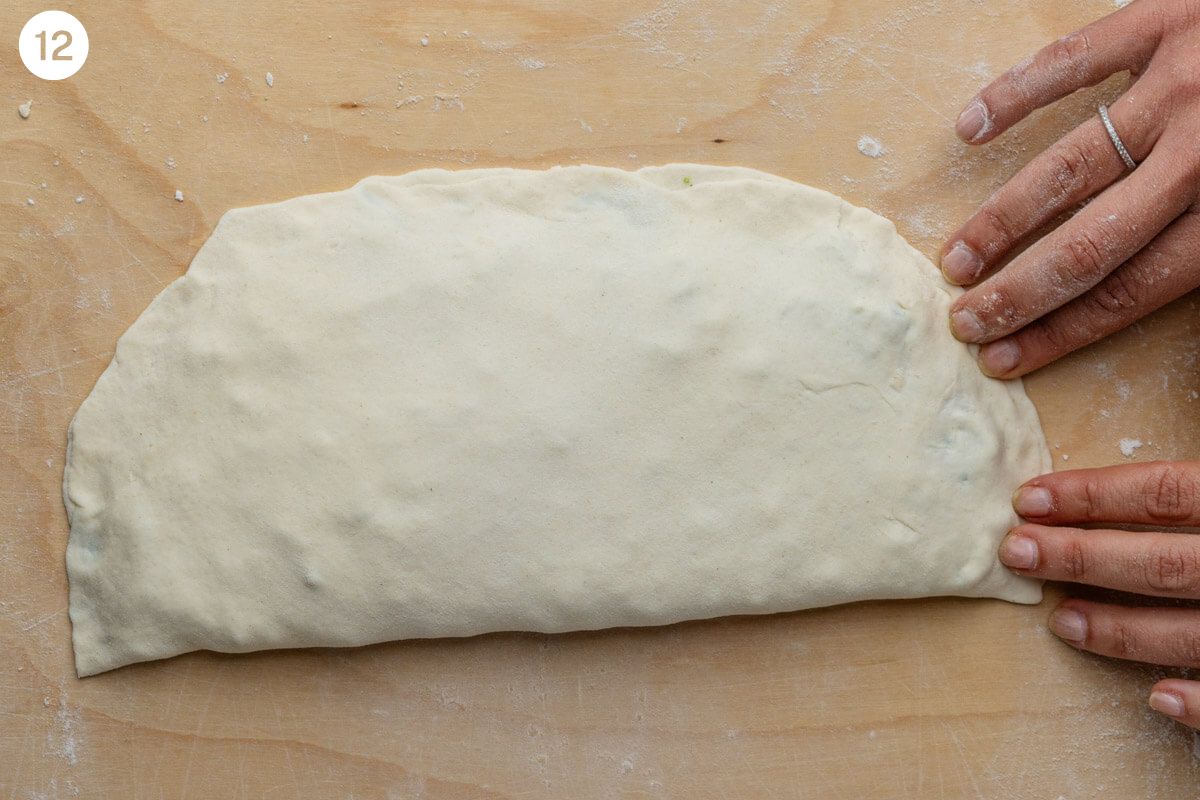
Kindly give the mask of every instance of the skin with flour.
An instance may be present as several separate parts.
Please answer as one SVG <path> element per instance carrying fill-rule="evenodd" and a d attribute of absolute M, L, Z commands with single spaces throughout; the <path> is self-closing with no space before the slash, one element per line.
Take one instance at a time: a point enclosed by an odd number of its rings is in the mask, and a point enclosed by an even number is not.
<path fill-rule="evenodd" d="M 1129 172 L 1098 116 L 1089 119 L 1021 170 L 947 240 L 940 265 L 949 282 L 972 287 L 952 305 L 950 320 L 956 338 L 981 345 L 978 364 L 985 373 L 1000 378 L 1018 377 L 1122 328 L 1200 285 L 1200 77 L 1200 5 L 1192 0 L 1136 0 L 1132 4 L 1052 44 L 994 81 L 966 106 L 957 123 L 957 134 L 971 144 L 985 144 L 1038 108 L 1123 70 L 1131 72 L 1132 86 L 1109 107 L 1114 127 L 1138 166 Z M 1001 546 L 1001 560 L 1019 574 L 1096 585 L 1159 597 L 1200 599 L 1200 538 L 1170 529 L 1200 526 L 1200 462 L 1129 465 L 1045 475 L 1023 485 L 1014 497 L 1015 509 L 1030 522 L 1013 530 Z M 1185 608 L 1130 608 L 1071 599 L 1051 613 L 1050 628 L 1072 646 L 1111 656 L 1180 667 L 1200 667 L 1200 610 Z M 1155 710 L 1200 729 L 1200 682 L 1169 678 L 1152 687 L 1149 703 Z M 1020 242 L 1042 226 L 1091 197 L 1091 201 L 1066 222 L 1001 267 Z M 1153 525 L 1159 532 L 1128 532 L 1102 528 L 1105 523 Z"/>

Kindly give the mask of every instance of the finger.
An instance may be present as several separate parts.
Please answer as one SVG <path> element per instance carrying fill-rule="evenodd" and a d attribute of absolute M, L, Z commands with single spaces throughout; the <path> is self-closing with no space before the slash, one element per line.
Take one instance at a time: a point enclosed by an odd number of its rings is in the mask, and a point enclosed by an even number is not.
<path fill-rule="evenodd" d="M 1014 497 L 1014 510 L 1025 519 L 1045 525 L 1079 524 L 1096 522 L 1172 526 L 1200 526 L 1200 461 L 1159 461 L 1051 473 L 1032 479 L 1019 488 Z"/>
<path fill-rule="evenodd" d="M 1161 39 L 1161 22 L 1151 3 L 1134 3 L 1046 46 L 1030 59 L 1012 68 L 983 89 L 965 108 L 956 122 L 956 134 L 965 141 L 978 144 L 991 140 L 1036 109 L 1068 95 L 1080 88 L 1097 84 L 1117 72 L 1138 69 L 1148 61 Z"/>
<path fill-rule="evenodd" d="M 1200 610 L 1174 607 L 1127 607 L 1070 599 L 1063 602 L 1051 615 L 1049 621 L 1050 630 L 1072 646 L 1102 655 L 1169 666 L 1191 667 L 1200 665 Z"/>
<path fill-rule="evenodd" d="M 1030 247 L 997 273 L 965 293 L 951 306 L 951 330 L 962 341 L 981 344 L 1005 337 L 1095 286 L 1108 274 L 1148 244 L 1160 232 L 1189 207 L 1192 197 L 1193 168 L 1181 166 L 1174 152 L 1189 152 L 1159 146 L 1141 166 L 1120 182 L 1104 191 L 1074 218 Z"/>
<path fill-rule="evenodd" d="M 1149 704 L 1152 709 L 1190 727 L 1200 729 L 1200 682 L 1180 679 L 1164 679 L 1153 685 L 1149 698 Z"/>
<path fill-rule="evenodd" d="M 1200 265 L 1196 262 L 1195 253 L 1200 252 L 1200 214 L 1189 211 L 1169 226 L 1145 248 L 1081 296 L 1009 336 L 981 346 L 978 357 L 980 367 L 985 374 L 998 378 L 1019 377 L 1128 326 L 1200 285 Z"/>
<path fill-rule="evenodd" d="M 1111 530 L 1088 530 L 1025 524 L 1012 530 L 1001 543 L 999 554 L 1001 562 L 1017 573 L 1030 577 L 1079 583 L 1161 597 L 1200 599 L 1200 537 L 1182 533 L 1134 532 Z"/>
<path fill-rule="evenodd" d="M 989 198 L 972 217 L 948 239 L 941 258 L 942 271 L 949 282 L 958 285 L 972 284 L 997 265 L 1017 243 L 1053 219 L 1104 188 L 1125 173 L 1126 169 L 1098 115 L 1093 116 L 1039 155 Z M 1140 161 L 1149 154 L 1160 132 L 1164 115 L 1145 113 L 1151 104 L 1148 93 L 1135 86 L 1112 105 L 1110 117 L 1134 159 Z"/>

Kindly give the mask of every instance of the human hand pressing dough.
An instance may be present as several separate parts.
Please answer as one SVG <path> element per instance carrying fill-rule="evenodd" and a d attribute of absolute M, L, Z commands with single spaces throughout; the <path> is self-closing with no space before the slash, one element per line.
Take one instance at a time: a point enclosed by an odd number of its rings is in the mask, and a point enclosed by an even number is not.
<path fill-rule="evenodd" d="M 1200 27 L 1200 3 L 1195 0 L 1139 0 L 1050 45 L 995 80 L 969 103 L 957 121 L 957 134 L 972 145 L 989 142 L 1036 109 L 1127 69 L 1135 78 L 1133 85 L 1108 109 L 1114 129 L 1137 167 L 1130 171 L 1097 113 L 1041 154 L 987 200 L 944 246 L 940 266 L 949 282 L 971 287 L 951 308 L 951 330 L 962 341 L 981 344 L 978 364 L 988 376 L 1016 378 L 1128 325 L 1200 285 Z M 1077 204 L 1094 197 L 1088 205 L 1002 268 L 997 267 L 1020 241 Z"/>
<path fill-rule="evenodd" d="M 1028 522 L 1012 530 L 1000 545 L 1000 560 L 1017 574 L 1045 579 L 1081 583 L 1157 597 L 1200 600 L 1200 535 L 1175 531 L 1136 532 L 1106 529 L 1102 525 L 1139 525 L 1163 528 L 1200 527 L 1200 462 L 1154 462 L 1046 474 L 1023 484 L 1014 497 L 1014 509 Z M 1050 630 L 1074 647 L 1103 655 L 1169 666 L 1200 668 L 1200 608 L 1170 607 L 1131 607 L 1068 598 L 1051 613 Z M 1155 710 L 1200 730 L 1200 680 L 1166 679 L 1154 684 L 1148 701 Z M 1076 526 L 1085 524 L 1102 526 L 1085 529 Z"/>

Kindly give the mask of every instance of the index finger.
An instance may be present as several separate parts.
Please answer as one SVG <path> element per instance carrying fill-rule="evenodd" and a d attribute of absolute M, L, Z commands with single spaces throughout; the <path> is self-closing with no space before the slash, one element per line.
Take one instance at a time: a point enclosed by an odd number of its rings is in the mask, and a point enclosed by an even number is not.
<path fill-rule="evenodd" d="M 1179 526 L 1200 526 L 1200 462 L 1178 462 L 1160 461 L 1067 471 L 1040 476 L 1025 483 L 1014 495 L 1014 508 L 1021 517 L 1044 524 L 1053 525 L 1095 522 Z"/>
<path fill-rule="evenodd" d="M 1162 24 L 1158 8 L 1153 3 L 1135 2 L 1043 48 L 1031 58 L 1013 67 L 986 87 L 967 105 L 956 122 L 956 133 L 965 141 L 976 145 L 990 141 L 1035 110 L 1086 86 L 1092 86 L 1123 70 L 1137 68 L 1148 61 L 1161 39 Z"/>

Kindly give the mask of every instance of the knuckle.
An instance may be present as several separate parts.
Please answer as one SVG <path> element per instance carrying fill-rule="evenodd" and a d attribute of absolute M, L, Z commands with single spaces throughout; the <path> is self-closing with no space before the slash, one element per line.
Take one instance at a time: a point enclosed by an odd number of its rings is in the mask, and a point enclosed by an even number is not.
<path fill-rule="evenodd" d="M 1084 506 L 1084 513 L 1087 520 L 1092 521 L 1102 520 L 1107 514 L 1106 510 L 1108 505 L 1106 501 L 1108 494 L 1103 483 L 1093 478 L 1086 478 L 1081 482 L 1080 491 Z"/>
<path fill-rule="evenodd" d="M 1087 185 L 1092 167 L 1092 159 L 1086 149 L 1075 143 L 1064 143 L 1047 155 L 1050 160 L 1049 171 L 1057 191 L 1057 199 L 1062 200 L 1072 198 Z"/>
<path fill-rule="evenodd" d="M 1200 493 L 1200 488 L 1195 477 L 1179 467 L 1169 464 L 1159 464 L 1152 469 L 1151 474 L 1147 479 L 1142 493 L 1145 511 L 1149 518 L 1157 522 L 1172 523 L 1185 522 L 1195 517 L 1197 498 Z"/>
<path fill-rule="evenodd" d="M 1072 72 L 1084 70 L 1090 61 L 1092 49 L 1089 38 L 1083 30 L 1061 38 L 1047 47 L 1047 60 L 1054 66 L 1060 68 L 1069 68 Z"/>
<path fill-rule="evenodd" d="M 1181 662 L 1183 666 L 1200 666 L 1200 629 L 1192 628 L 1182 632 L 1178 639 L 1178 648 Z"/>
<path fill-rule="evenodd" d="M 1066 257 L 1061 266 L 1061 276 L 1066 283 L 1079 287 L 1089 287 L 1095 284 L 1097 277 L 1103 274 L 1106 264 L 1105 249 L 1092 232 L 1082 232 L 1069 239 L 1065 245 Z"/>
<path fill-rule="evenodd" d="M 1111 623 L 1108 633 L 1108 644 L 1113 655 L 1121 658 L 1136 659 L 1141 650 L 1140 637 L 1136 627 L 1118 620 Z"/>
<path fill-rule="evenodd" d="M 1026 336 L 1031 336 L 1036 343 L 1032 349 L 1042 353 L 1052 354 L 1056 357 L 1072 351 L 1081 345 L 1078 335 L 1080 328 L 1064 325 L 1060 317 L 1050 315 L 1035 322 L 1026 328 Z"/>
<path fill-rule="evenodd" d="M 1060 557 L 1063 572 L 1067 580 L 1074 582 L 1084 582 L 1088 578 L 1090 566 L 1084 543 L 1079 537 L 1071 537 L 1063 544 Z"/>
<path fill-rule="evenodd" d="M 1126 312 L 1139 306 L 1143 292 L 1141 285 L 1121 270 L 1110 275 L 1093 289 L 1088 298 L 1093 310 L 1110 316 L 1123 316 Z"/>
<path fill-rule="evenodd" d="M 994 235 L 990 237 L 984 237 L 985 241 L 995 242 L 998 238 L 1002 243 L 1011 243 L 1017 240 L 1017 226 L 995 197 L 991 197 L 979 210 L 978 215 L 981 222 L 993 231 Z"/>
<path fill-rule="evenodd" d="M 1171 593 L 1189 593 L 1195 590 L 1200 583 L 1200 558 L 1194 549 L 1188 548 L 1169 546 L 1151 554 L 1145 565 L 1144 578 L 1147 586 L 1156 591 Z"/>
<path fill-rule="evenodd" d="M 1176 98 L 1186 97 L 1194 98 L 1200 94 L 1200 69 L 1192 58 L 1176 58 L 1166 63 L 1164 67 L 1167 71 L 1167 81 L 1171 88 L 1171 95 Z"/>

